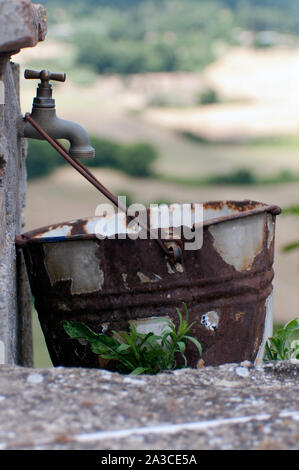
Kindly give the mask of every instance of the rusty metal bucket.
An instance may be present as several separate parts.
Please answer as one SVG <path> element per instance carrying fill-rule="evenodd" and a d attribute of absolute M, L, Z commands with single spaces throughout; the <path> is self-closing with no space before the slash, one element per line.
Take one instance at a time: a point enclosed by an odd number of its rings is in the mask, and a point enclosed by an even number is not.
<path fill-rule="evenodd" d="M 165 317 L 177 323 L 176 308 L 182 309 L 182 301 L 186 303 L 190 314 L 189 319 L 197 322 L 191 333 L 202 344 L 205 366 L 247 360 L 258 363 L 262 360 L 265 342 L 272 330 L 272 291 L 275 220 L 280 211 L 278 207 L 252 201 L 221 201 L 204 203 L 203 244 L 201 249 L 193 251 L 184 251 L 182 262 L 171 263 L 153 239 L 98 239 L 95 234 L 95 227 L 98 217 L 77 220 L 38 229 L 24 234 L 16 242 L 23 250 L 36 308 L 52 361 L 55 366 L 101 367 L 98 357 L 91 352 L 88 346 L 69 339 L 61 324 L 64 319 L 84 322 L 92 329 L 97 332 L 128 329 L 131 320 L 141 332 L 155 331 L 164 325 Z M 187 347 L 186 356 L 191 367 L 197 367 L 199 358 L 197 349 L 190 343 Z"/>

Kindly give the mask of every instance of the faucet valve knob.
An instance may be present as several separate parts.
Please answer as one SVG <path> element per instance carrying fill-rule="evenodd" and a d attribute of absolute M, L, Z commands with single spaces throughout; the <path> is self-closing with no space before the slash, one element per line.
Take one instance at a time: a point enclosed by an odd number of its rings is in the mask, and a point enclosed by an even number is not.
<path fill-rule="evenodd" d="M 24 73 L 25 80 L 26 79 L 39 79 L 41 80 L 41 84 L 44 85 L 48 86 L 43 82 L 48 82 L 51 80 L 63 82 L 65 82 L 66 78 L 66 74 L 64 73 L 53 73 L 48 70 L 37 71 L 28 69 L 26 69 Z"/>
<path fill-rule="evenodd" d="M 40 79 L 41 81 L 37 89 L 37 94 L 33 101 L 33 108 L 55 108 L 55 101 L 52 97 L 52 87 L 48 81 L 52 80 L 64 82 L 66 78 L 66 73 L 53 73 L 48 70 L 37 71 L 33 70 L 26 69 L 24 73 L 25 79 Z"/>

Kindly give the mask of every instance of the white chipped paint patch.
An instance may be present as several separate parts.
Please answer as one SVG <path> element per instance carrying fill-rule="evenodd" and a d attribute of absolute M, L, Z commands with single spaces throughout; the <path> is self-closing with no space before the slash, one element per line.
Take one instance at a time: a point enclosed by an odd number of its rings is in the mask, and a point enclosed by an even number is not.
<path fill-rule="evenodd" d="M 159 317 L 153 316 L 155 317 L 151 317 L 142 319 L 138 319 L 130 321 L 130 323 L 133 323 L 138 333 L 143 334 L 147 334 L 151 332 L 158 336 L 160 336 L 165 332 L 170 330 L 168 323 L 171 320 L 169 316 L 163 317 Z"/>
<path fill-rule="evenodd" d="M 214 240 L 213 245 L 218 253 L 227 264 L 231 265 L 238 271 L 250 270 L 255 258 L 262 250 L 264 235 L 265 214 L 261 214 L 211 226 L 209 230 Z"/>
<path fill-rule="evenodd" d="M 167 270 L 168 274 L 183 273 L 184 271 L 184 269 L 181 263 L 177 262 L 178 263 L 173 264 L 168 261 L 167 262 Z"/>
<path fill-rule="evenodd" d="M 224 204 L 221 208 L 217 209 L 213 208 L 205 207 L 204 208 L 203 216 L 205 221 L 215 218 L 222 217 L 234 214 L 237 213 L 235 209 Z"/>
<path fill-rule="evenodd" d="M 273 291 L 268 297 L 265 302 L 266 310 L 265 322 L 264 329 L 263 338 L 260 345 L 254 364 L 255 364 L 255 366 L 261 365 L 263 362 L 264 355 L 266 342 L 267 342 L 268 338 L 272 336 L 273 332 Z"/>
<path fill-rule="evenodd" d="M 94 235 L 98 235 L 101 237 L 110 237 L 116 234 L 129 234 L 134 235 L 141 231 L 141 228 L 136 224 L 129 227 L 127 225 L 127 220 L 124 213 L 121 212 L 116 214 L 114 213 L 105 217 L 100 217 L 98 216 L 87 219 L 81 232 L 81 235 L 91 234 Z M 79 221 L 73 220 L 63 225 L 55 226 L 50 226 L 47 232 L 43 232 L 35 235 L 35 238 L 63 238 L 72 236 L 73 227 Z M 77 232 L 76 236 L 80 234 Z"/>
<path fill-rule="evenodd" d="M 141 272 L 137 272 L 137 276 L 138 276 L 142 284 L 143 283 L 154 283 L 159 282 L 162 278 L 158 275 L 154 273 L 150 277 Z"/>
<path fill-rule="evenodd" d="M 127 223 L 127 216 L 122 212 L 120 212 L 115 214 L 109 215 L 105 217 L 99 218 L 94 229 L 95 234 L 100 238 L 111 237 L 116 235 L 125 234 L 133 236 L 137 236 L 142 229 L 138 224 L 133 222 Z"/>
<path fill-rule="evenodd" d="M 267 219 L 268 237 L 267 244 L 268 250 L 270 247 L 274 237 L 275 225 L 275 220 L 272 214 L 267 214 Z"/>
<path fill-rule="evenodd" d="M 201 324 L 205 326 L 208 329 L 212 331 L 214 331 L 217 329 L 219 321 L 219 314 L 215 311 L 210 311 L 201 316 Z"/>
<path fill-rule="evenodd" d="M 103 334 L 108 330 L 109 326 L 109 322 L 108 322 L 101 324 L 102 331 L 100 332 Z"/>
<path fill-rule="evenodd" d="M 86 240 L 82 241 L 59 243 L 51 243 L 43 245 L 45 256 L 44 262 L 52 286 L 59 281 L 71 280 L 71 294 L 78 294 L 94 292 L 102 289 L 104 282 L 104 274 L 100 266 L 96 253 L 99 248 L 95 242 Z"/>
<path fill-rule="evenodd" d="M 61 225 L 61 226 L 54 228 L 50 227 L 48 231 L 44 233 L 35 235 L 35 238 L 52 238 L 67 237 L 71 235 L 72 227 L 69 225 Z"/>

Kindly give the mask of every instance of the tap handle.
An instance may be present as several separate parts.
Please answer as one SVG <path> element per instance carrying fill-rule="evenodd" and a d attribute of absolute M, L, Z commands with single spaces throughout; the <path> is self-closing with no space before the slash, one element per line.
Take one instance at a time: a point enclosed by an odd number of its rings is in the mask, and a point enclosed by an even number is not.
<path fill-rule="evenodd" d="M 66 74 L 64 73 L 53 73 L 48 70 L 37 71 L 33 70 L 26 69 L 24 73 L 25 80 L 26 79 L 40 79 L 42 83 L 51 81 L 52 80 L 63 82 L 66 80 Z"/>

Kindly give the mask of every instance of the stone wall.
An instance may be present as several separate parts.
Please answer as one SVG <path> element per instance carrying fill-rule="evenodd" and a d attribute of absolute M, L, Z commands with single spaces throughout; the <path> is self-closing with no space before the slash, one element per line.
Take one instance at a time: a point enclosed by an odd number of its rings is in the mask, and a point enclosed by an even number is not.
<path fill-rule="evenodd" d="M 30 0 L 0 0 L 0 363 L 32 366 L 31 318 L 31 298 L 26 273 L 21 255 L 16 253 L 15 246 L 15 236 L 21 232 L 23 223 L 22 210 L 25 204 L 26 182 L 25 160 L 27 147 L 25 139 L 18 137 L 18 122 L 21 118 L 19 99 L 19 66 L 9 59 L 24 47 L 32 47 L 45 38 L 46 30 L 45 9 L 40 5 L 32 5 Z"/>
<path fill-rule="evenodd" d="M 248 362 L 196 369 L 183 369 L 154 376 L 128 376 L 97 369 L 76 368 L 29 369 L 22 367 L 0 366 L 0 450 L 24 449 L 29 450 L 144 450 L 148 449 L 173 450 L 227 450 L 246 449 L 250 450 L 299 449 L 299 405 L 298 386 L 299 360 L 266 363 L 263 367 L 254 367 Z"/>

